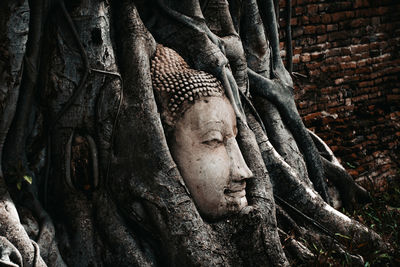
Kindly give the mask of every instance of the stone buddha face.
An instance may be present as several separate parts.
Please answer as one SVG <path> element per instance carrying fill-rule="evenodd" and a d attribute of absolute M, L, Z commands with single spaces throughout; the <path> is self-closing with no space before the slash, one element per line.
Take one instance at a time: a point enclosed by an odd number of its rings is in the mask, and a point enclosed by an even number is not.
<path fill-rule="evenodd" d="M 166 133 L 171 153 L 201 215 L 206 219 L 214 220 L 239 211 L 247 206 L 246 191 L 246 179 L 251 177 L 252 175 L 244 160 L 235 138 L 237 133 L 235 113 L 231 104 L 224 94 L 224 90 L 220 82 L 213 75 L 200 71 L 191 69 L 188 65 L 174 50 L 158 45 L 155 55 L 151 63 L 152 82 L 158 106 Z"/>
<path fill-rule="evenodd" d="M 176 123 L 170 142 L 171 153 L 198 208 L 203 217 L 213 220 L 239 211 L 247 206 L 246 191 L 246 179 L 251 177 L 252 175 L 244 160 L 235 138 L 237 133 L 235 113 L 228 99 L 224 97 L 209 97 L 198 100 L 190 107 Z"/>

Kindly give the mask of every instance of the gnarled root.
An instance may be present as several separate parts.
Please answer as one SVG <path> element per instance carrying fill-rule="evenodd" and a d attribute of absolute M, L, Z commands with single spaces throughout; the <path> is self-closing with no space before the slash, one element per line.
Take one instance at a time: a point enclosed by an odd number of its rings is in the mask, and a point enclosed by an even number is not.
<path fill-rule="evenodd" d="M 326 176 L 334 185 L 339 191 L 340 195 L 343 205 L 347 210 L 352 211 L 354 207 L 358 204 L 366 203 L 371 201 L 370 195 L 366 190 L 356 183 L 350 175 L 339 162 L 331 150 L 316 134 L 309 130 L 309 134 L 310 134 L 320 154 Z"/>
<path fill-rule="evenodd" d="M 249 125 L 255 134 L 266 165 L 271 177 L 274 188 L 274 192 L 280 196 L 285 198 L 287 202 L 314 220 L 319 225 L 318 229 L 334 237 L 336 233 L 349 237 L 356 246 L 360 246 L 360 254 L 367 253 L 372 249 L 379 250 L 387 250 L 387 246 L 379 236 L 371 230 L 334 209 L 325 202 L 322 199 L 317 193 L 298 178 L 296 173 L 279 155 L 272 146 L 256 120 L 252 116 L 248 116 Z"/>

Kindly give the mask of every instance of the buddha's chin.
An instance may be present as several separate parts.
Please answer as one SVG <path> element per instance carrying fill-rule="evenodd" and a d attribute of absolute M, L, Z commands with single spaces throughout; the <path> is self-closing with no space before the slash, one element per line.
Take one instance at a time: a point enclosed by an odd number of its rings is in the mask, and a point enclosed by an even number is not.
<path fill-rule="evenodd" d="M 248 204 L 246 196 L 238 197 L 233 197 L 225 196 L 225 204 L 221 205 L 219 210 L 214 210 L 214 212 L 209 210 L 207 211 L 209 212 L 200 212 L 204 218 L 208 221 L 217 221 L 221 219 L 224 219 L 225 217 L 234 215 L 240 213 L 240 211 L 244 208 L 248 206 Z"/>
<path fill-rule="evenodd" d="M 242 196 L 244 197 L 240 198 L 240 210 L 245 207 L 249 205 L 248 204 L 246 196 Z"/>
<path fill-rule="evenodd" d="M 238 213 L 244 208 L 247 206 L 248 206 L 248 204 L 246 196 L 239 196 L 241 197 L 229 198 L 228 204 L 229 202 L 228 206 L 231 211 L 231 213 Z"/>

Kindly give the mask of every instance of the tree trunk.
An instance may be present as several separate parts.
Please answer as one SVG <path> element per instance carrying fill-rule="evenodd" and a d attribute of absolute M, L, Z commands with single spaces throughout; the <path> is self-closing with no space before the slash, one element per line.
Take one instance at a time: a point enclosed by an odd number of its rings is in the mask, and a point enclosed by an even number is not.
<path fill-rule="evenodd" d="M 355 263 L 363 264 L 362 256 L 372 251 L 388 249 L 376 233 L 332 208 L 326 188 L 326 179 L 331 179 L 342 195 L 343 204 L 348 207 L 368 197 L 367 192 L 353 182 L 321 139 L 308 133 L 298 114 L 291 91 L 293 83 L 280 58 L 274 1 L 201 0 L 167 1 L 158 0 L 146 1 L 63 1 L 32 0 L 28 1 L 3 1 L 0 5 L 0 118 L 0 229 L 1 261 L 7 266 L 108 266 L 288 266 L 294 262 L 308 264 L 316 259 L 309 244 L 336 248 L 338 258 L 350 257 Z M 208 72 L 219 79 L 236 113 L 238 129 L 237 139 L 244 158 L 255 177 L 246 184 L 246 195 L 249 205 L 239 213 L 212 222 L 202 218 L 171 155 L 154 96 L 150 64 L 159 43 L 178 52 L 192 69 Z M 346 240 L 338 240 L 338 234 L 351 237 L 354 248 L 363 243 L 357 251 L 347 251 Z"/>

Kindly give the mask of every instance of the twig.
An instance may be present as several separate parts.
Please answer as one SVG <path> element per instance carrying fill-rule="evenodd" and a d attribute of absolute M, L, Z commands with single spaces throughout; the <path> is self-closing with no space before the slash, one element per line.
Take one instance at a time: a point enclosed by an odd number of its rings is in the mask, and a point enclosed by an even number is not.
<path fill-rule="evenodd" d="M 61 110 L 56 114 L 53 125 L 50 127 L 50 132 L 56 123 L 60 121 L 61 118 L 72 105 L 83 90 L 87 80 L 90 68 L 88 58 L 84 48 L 81 42 L 78 34 L 71 18 L 66 8 L 63 0 L 59 0 L 59 4 L 63 14 L 78 46 L 79 51 L 81 55 L 84 67 L 84 72 L 78 86 Z"/>
<path fill-rule="evenodd" d="M 116 115 L 114 121 L 111 134 L 110 143 L 110 149 L 109 160 L 108 158 L 106 173 L 105 180 L 108 181 L 109 173 L 111 165 L 111 161 L 112 155 L 111 155 L 113 147 L 115 132 L 116 127 L 118 120 L 124 97 L 124 86 L 122 77 L 119 73 L 106 71 L 97 69 L 90 68 L 91 71 L 107 75 L 115 76 L 118 77 L 121 83 L 121 92 L 120 99 Z"/>

